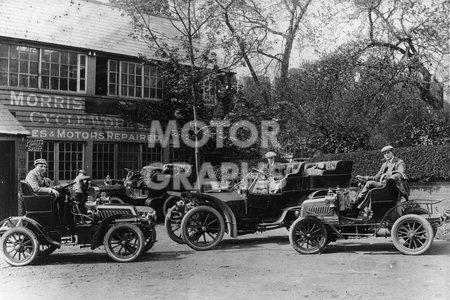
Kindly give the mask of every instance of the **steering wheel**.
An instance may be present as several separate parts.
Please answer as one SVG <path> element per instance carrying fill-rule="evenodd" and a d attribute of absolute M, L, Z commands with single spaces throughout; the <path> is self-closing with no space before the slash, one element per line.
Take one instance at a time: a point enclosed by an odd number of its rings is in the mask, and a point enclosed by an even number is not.
<path fill-rule="evenodd" d="M 59 191 L 62 190 L 63 190 L 75 184 L 77 182 L 70 182 L 70 183 L 63 185 L 54 186 L 53 188 Z"/>
<path fill-rule="evenodd" d="M 263 176 L 264 176 L 265 179 L 269 178 L 268 177 L 266 173 L 265 172 L 255 168 L 253 168 L 252 171 L 256 172 Z"/>
<path fill-rule="evenodd" d="M 360 182 L 364 182 L 369 181 L 365 178 L 364 177 L 364 176 L 357 175 L 355 178 L 356 180 Z"/>

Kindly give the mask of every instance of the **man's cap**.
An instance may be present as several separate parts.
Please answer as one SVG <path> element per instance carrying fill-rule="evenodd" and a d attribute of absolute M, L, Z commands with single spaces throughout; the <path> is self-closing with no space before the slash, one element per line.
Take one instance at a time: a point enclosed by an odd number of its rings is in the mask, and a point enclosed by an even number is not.
<path fill-rule="evenodd" d="M 82 169 L 81 170 L 80 168 L 79 173 L 86 175 L 86 171 Z"/>
<path fill-rule="evenodd" d="M 276 157 L 276 153 L 271 151 L 270 151 L 265 154 L 265 158 L 267 158 L 267 159 Z"/>
<path fill-rule="evenodd" d="M 47 165 L 47 161 L 45 159 L 41 158 L 38 159 L 37 158 L 34 162 L 34 165 L 32 166 L 35 166 L 39 164 L 43 164 Z"/>
<path fill-rule="evenodd" d="M 381 153 L 384 153 L 388 151 L 392 151 L 394 148 L 392 146 L 388 145 L 386 146 L 381 149 Z"/>

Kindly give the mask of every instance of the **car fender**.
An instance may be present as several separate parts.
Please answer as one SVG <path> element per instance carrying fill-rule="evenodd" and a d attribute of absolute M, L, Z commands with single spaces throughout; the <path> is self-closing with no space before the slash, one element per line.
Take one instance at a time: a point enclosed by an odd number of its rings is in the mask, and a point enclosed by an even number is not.
<path fill-rule="evenodd" d="M 47 242 L 56 246 L 60 247 L 60 243 L 55 241 L 50 237 L 42 226 L 35 220 L 25 216 L 18 216 L 16 217 L 10 217 L 5 219 L 0 222 L 0 235 L 4 233 L 7 229 L 15 227 L 24 227 L 29 229 L 39 237 L 44 238 Z"/>
<path fill-rule="evenodd" d="M 233 212 L 229 206 L 221 200 L 211 195 L 207 194 L 192 194 L 199 200 L 203 200 L 211 203 L 214 207 L 218 209 L 220 213 L 224 216 L 228 234 L 233 238 L 237 237 L 237 223 L 236 218 Z"/>
<path fill-rule="evenodd" d="M 111 224 L 115 222 L 116 220 L 121 219 L 125 219 L 122 221 L 137 221 L 137 220 L 136 216 L 129 214 L 121 214 L 123 215 L 117 214 L 119 215 L 114 215 L 104 219 L 102 222 L 97 225 L 97 229 L 96 229 L 92 238 L 91 248 L 92 250 L 98 247 L 103 244 L 103 239 Z"/>

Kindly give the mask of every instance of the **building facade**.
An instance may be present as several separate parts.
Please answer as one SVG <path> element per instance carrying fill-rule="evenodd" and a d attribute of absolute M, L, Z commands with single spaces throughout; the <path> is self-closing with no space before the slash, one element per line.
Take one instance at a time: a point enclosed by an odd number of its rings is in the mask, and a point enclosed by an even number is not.
<path fill-rule="evenodd" d="M 144 54 L 151 58 L 154 50 L 145 43 L 130 37 L 131 28 L 130 19 L 118 10 L 99 2 L 82 0 L 15 0 L 0 2 L 0 102 L 30 134 L 26 137 L 21 138 L 17 147 L 23 150 L 23 158 L 18 164 L 18 179 L 23 179 L 36 158 L 46 158 L 49 164 L 48 177 L 54 179 L 56 183 L 73 180 L 79 169 L 84 169 L 95 179 L 104 179 L 108 174 L 112 178 L 122 178 L 126 176 L 124 168 L 137 169 L 154 162 L 192 161 L 191 150 L 186 148 L 161 147 L 156 136 L 152 136 L 149 129 L 142 126 L 129 126 L 120 118 L 118 110 L 120 101 L 163 101 L 166 89 L 159 68 L 153 63 L 142 64 L 138 56 Z M 154 23 L 169 37 L 176 34 L 169 20 L 154 16 Z M 153 147 L 148 147 L 151 140 L 157 141 Z"/>

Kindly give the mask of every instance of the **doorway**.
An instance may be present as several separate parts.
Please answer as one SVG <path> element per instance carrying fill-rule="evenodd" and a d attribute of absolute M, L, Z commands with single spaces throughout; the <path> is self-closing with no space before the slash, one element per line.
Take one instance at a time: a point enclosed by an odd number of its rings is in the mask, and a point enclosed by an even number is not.
<path fill-rule="evenodd" d="M 0 207 L 0 220 L 13 215 L 17 215 L 17 207 L 18 205 L 16 196 L 14 196 L 15 186 L 14 169 L 15 163 L 15 155 L 14 151 L 15 143 L 14 141 L 0 141 Z"/>

